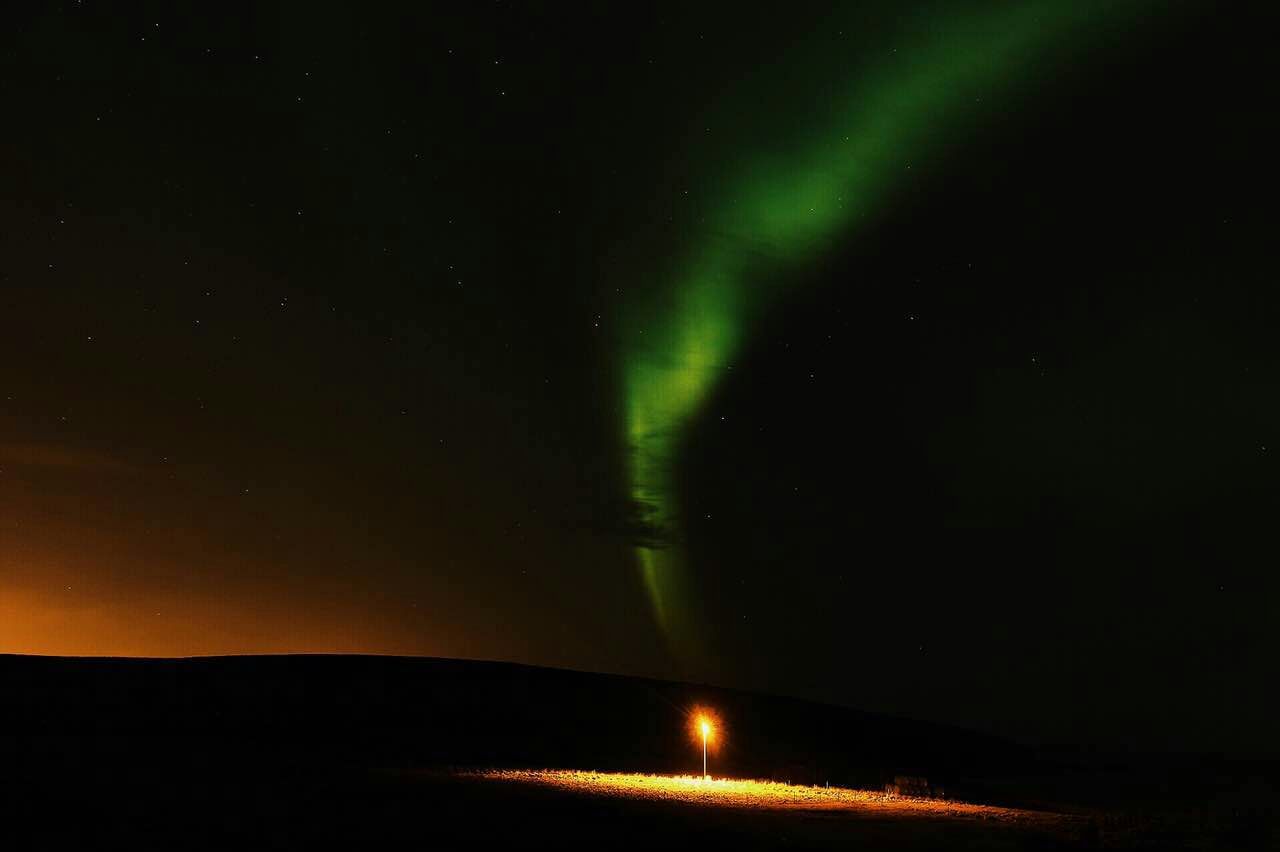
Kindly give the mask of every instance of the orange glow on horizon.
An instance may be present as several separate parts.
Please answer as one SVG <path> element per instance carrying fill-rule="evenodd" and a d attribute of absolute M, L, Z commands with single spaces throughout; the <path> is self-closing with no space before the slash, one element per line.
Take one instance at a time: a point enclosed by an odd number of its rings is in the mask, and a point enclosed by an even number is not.
<path fill-rule="evenodd" d="M 337 612 L 302 618 L 286 601 L 247 602 L 228 595 L 227 599 L 132 593 L 109 599 L 104 593 L 81 593 L 81 589 L 49 584 L 45 591 L 10 587 L 0 588 L 0 653 L 54 656 L 171 657 L 235 654 L 318 653 L 422 653 L 416 648 L 401 646 L 394 635 L 381 635 L 364 624 L 350 628 L 344 620 L 357 621 L 358 614 Z"/>

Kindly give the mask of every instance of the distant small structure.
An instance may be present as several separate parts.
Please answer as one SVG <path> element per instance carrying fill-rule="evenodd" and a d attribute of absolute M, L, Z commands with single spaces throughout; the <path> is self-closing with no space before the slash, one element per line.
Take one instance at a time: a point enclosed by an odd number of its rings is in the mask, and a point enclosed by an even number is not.
<path fill-rule="evenodd" d="M 930 786 L 927 778 L 923 776 L 898 775 L 894 777 L 893 781 L 886 784 L 884 792 L 891 796 L 898 796 L 929 799 L 945 799 L 945 789 L 941 786 Z"/>

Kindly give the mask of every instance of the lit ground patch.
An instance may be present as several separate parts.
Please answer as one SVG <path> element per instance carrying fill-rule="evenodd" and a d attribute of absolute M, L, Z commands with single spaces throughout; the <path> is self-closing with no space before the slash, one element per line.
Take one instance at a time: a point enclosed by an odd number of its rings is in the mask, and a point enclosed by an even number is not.
<path fill-rule="evenodd" d="M 1029 823 L 1057 822 L 1068 818 L 1054 814 L 949 801 L 896 797 L 877 792 L 836 787 L 800 786 L 768 781 L 614 773 L 567 770 L 491 770 L 467 774 L 487 780 L 534 785 L 585 794 L 623 798 L 686 802 L 730 807 L 875 812 L 898 815 L 929 815 Z"/>

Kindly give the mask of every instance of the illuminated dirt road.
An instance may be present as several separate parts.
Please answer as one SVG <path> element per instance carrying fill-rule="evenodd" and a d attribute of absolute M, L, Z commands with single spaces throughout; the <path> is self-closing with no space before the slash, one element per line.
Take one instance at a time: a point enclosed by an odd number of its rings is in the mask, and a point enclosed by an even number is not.
<path fill-rule="evenodd" d="M 570 770 L 491 770 L 466 774 L 472 777 L 503 783 L 533 785 L 589 795 L 629 799 L 693 803 L 714 806 L 756 809 L 859 812 L 868 815 L 988 820 L 1010 823 L 1047 825 L 1071 819 L 1057 814 L 946 801 L 897 797 L 875 792 L 835 787 L 810 787 L 763 781 L 674 776 L 591 772 Z"/>

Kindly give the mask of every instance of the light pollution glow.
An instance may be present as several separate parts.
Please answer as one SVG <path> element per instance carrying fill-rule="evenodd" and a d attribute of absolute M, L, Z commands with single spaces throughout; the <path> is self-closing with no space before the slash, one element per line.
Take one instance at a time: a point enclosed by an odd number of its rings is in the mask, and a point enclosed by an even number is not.
<path fill-rule="evenodd" d="M 296 601 L 252 599 L 231 592 L 220 598 L 211 591 L 199 596 L 157 593 L 149 590 L 70 587 L 65 581 L 40 583 L 25 589 L 9 583 L 0 584 L 0 650 L 4 653 L 65 656 L 176 657 L 228 654 L 334 653 L 414 653 L 415 647 L 396 635 L 352 625 L 363 613 L 349 611 L 321 612 L 319 606 L 300 606 Z M 0 559 L 0 576 L 9 567 Z"/>
<path fill-rule="evenodd" d="M 1023 82 L 1067 40 L 1143 5 L 1136 2 L 1102 3 L 1083 0 L 1007 4 L 996 10 L 955 12 L 922 19 L 913 36 L 885 55 L 878 65 L 837 86 L 827 115 L 806 117 L 812 127 L 789 149 L 739 160 L 739 166 L 717 181 L 701 239 L 695 241 L 679 272 L 650 304 L 627 304 L 621 360 L 624 427 L 631 500 L 641 514 L 649 537 L 635 548 L 641 576 L 657 623 L 677 658 L 695 657 L 700 645 L 696 609 L 679 547 L 681 508 L 677 502 L 673 468 L 683 436 L 750 335 L 753 320 L 782 294 L 775 281 L 823 254 L 836 237 L 844 238 L 887 199 L 911 165 L 939 149 L 967 115 L 995 115 L 991 98 Z"/>

